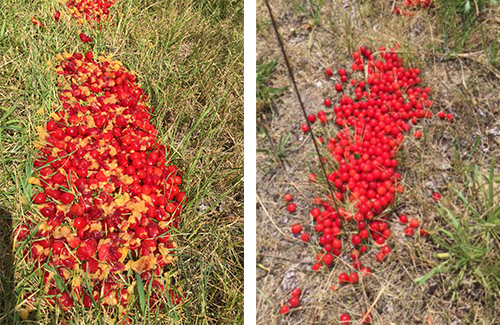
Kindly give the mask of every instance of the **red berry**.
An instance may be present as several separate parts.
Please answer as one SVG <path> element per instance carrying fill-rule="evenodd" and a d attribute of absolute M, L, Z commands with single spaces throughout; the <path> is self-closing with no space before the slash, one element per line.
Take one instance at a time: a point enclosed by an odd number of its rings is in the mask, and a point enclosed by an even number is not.
<path fill-rule="evenodd" d="M 343 90 L 343 86 L 340 84 L 335 84 L 335 86 L 334 86 L 336 91 L 339 92 L 341 92 Z"/>
<path fill-rule="evenodd" d="M 368 267 L 363 267 L 359 270 L 366 276 L 369 276 L 371 273 L 371 269 Z"/>
<path fill-rule="evenodd" d="M 319 263 L 315 263 L 312 265 L 312 269 L 313 271 L 317 271 L 321 268 L 321 264 Z"/>
<path fill-rule="evenodd" d="M 60 196 L 60 201 L 64 204 L 69 204 L 73 201 L 74 197 L 74 195 L 70 193 L 66 192 Z"/>
<path fill-rule="evenodd" d="M 305 242 L 309 242 L 310 238 L 308 234 L 304 232 L 302 234 L 301 232 L 300 239 L 301 241 Z"/>
<path fill-rule="evenodd" d="M 382 262 L 385 258 L 385 256 L 382 252 L 378 252 L 380 253 L 377 253 L 375 257 L 378 262 Z"/>
<path fill-rule="evenodd" d="M 59 21 L 61 14 L 61 12 L 59 11 L 55 11 L 53 15 L 54 16 L 54 20 L 57 21 Z"/>
<path fill-rule="evenodd" d="M 309 126 L 306 124 L 302 124 L 301 126 L 301 130 L 305 133 L 309 132 Z"/>
<path fill-rule="evenodd" d="M 416 219 L 411 219 L 409 223 L 409 226 L 412 228 L 418 228 L 419 226 L 419 221 Z"/>
<path fill-rule="evenodd" d="M 294 308 L 299 306 L 300 302 L 299 298 L 294 296 L 289 299 L 289 302 L 290 306 Z"/>
<path fill-rule="evenodd" d="M 329 77 L 333 76 L 333 74 L 331 70 L 332 69 L 326 68 L 325 71 L 325 75 Z"/>
<path fill-rule="evenodd" d="M 446 114 L 445 113 L 444 111 L 439 111 L 441 112 L 437 112 L 439 113 L 437 114 L 440 119 L 444 119 Z"/>
<path fill-rule="evenodd" d="M 287 206 L 287 211 L 291 213 L 293 213 L 296 209 L 296 205 L 293 203 L 289 203 Z"/>
<path fill-rule="evenodd" d="M 325 265 L 327 265 L 327 266 L 332 264 L 334 260 L 333 255 L 329 253 L 328 253 L 324 255 L 322 260 Z"/>
<path fill-rule="evenodd" d="M 289 194 L 287 194 L 284 196 L 284 200 L 288 202 L 289 202 L 293 200 L 293 195 Z"/>
<path fill-rule="evenodd" d="M 414 228 L 408 227 L 406 228 L 405 228 L 404 232 L 406 236 L 413 236 L 414 232 Z"/>
<path fill-rule="evenodd" d="M 349 282 L 352 284 L 357 284 L 359 281 L 359 277 L 357 273 L 353 272 L 349 277 Z"/>
<path fill-rule="evenodd" d="M 282 314 L 283 315 L 288 313 L 289 311 L 289 306 L 287 305 L 283 305 L 280 309 L 280 314 Z"/>
<path fill-rule="evenodd" d="M 350 315 L 346 314 L 342 314 L 339 319 L 340 323 L 344 325 L 346 324 L 350 324 L 351 323 L 351 319 Z"/>
<path fill-rule="evenodd" d="M 296 287 L 293 291 L 292 289 L 291 295 L 294 297 L 299 297 L 301 294 L 301 289 L 297 288 Z"/>
<path fill-rule="evenodd" d="M 362 240 L 362 237 L 359 235 L 353 235 L 351 239 L 352 244 L 356 246 L 361 244 Z"/>
<path fill-rule="evenodd" d="M 332 103 L 331 100 L 326 98 L 325 100 L 324 98 L 324 106 L 327 107 L 331 107 Z"/>
<path fill-rule="evenodd" d="M 299 235 L 301 233 L 302 229 L 301 225 L 298 223 L 296 223 L 291 226 L 291 232 L 295 235 Z"/>
<path fill-rule="evenodd" d="M 436 202 L 440 200 L 441 199 L 441 195 L 437 192 L 433 192 L 432 195 L 432 199 Z"/>
<path fill-rule="evenodd" d="M 340 284 L 344 284 L 349 282 L 349 276 L 344 272 L 340 274 L 339 273 L 338 279 Z"/>
<path fill-rule="evenodd" d="M 34 204 L 41 204 L 45 203 L 46 199 L 46 194 L 44 193 L 39 193 L 34 196 L 33 196 L 32 200 Z"/>
<path fill-rule="evenodd" d="M 414 136 L 417 140 L 418 139 L 422 137 L 422 132 L 419 130 L 418 130 L 414 132 Z"/>
<path fill-rule="evenodd" d="M 387 245 L 386 245 L 382 247 L 382 252 L 385 256 L 386 255 L 390 254 L 391 250 L 391 248 Z"/>
<path fill-rule="evenodd" d="M 450 114 L 446 114 L 445 118 L 447 119 L 445 120 L 452 121 L 453 119 L 453 114 L 449 113 Z"/>
<path fill-rule="evenodd" d="M 310 123 L 314 123 L 316 120 L 316 116 L 313 114 L 311 114 L 307 116 L 307 118 Z"/>
<path fill-rule="evenodd" d="M 406 215 L 403 215 L 399 216 L 399 219 L 400 223 L 405 224 L 408 222 L 408 219 Z"/>

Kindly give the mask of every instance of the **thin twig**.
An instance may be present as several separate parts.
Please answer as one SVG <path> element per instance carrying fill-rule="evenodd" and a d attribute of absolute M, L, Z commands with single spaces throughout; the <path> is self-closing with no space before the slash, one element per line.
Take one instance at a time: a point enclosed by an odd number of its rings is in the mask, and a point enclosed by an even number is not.
<path fill-rule="evenodd" d="M 277 25 L 275 20 L 268 0 L 265 0 L 265 3 L 268 10 L 269 14 L 281 51 L 283 55 L 286 66 L 293 86 L 296 94 L 305 120 L 308 126 L 309 130 L 317 155 L 319 161 L 322 168 L 329 191 L 336 210 L 338 211 L 338 208 L 335 195 L 330 183 L 328 180 L 328 174 L 326 170 L 325 164 L 323 163 L 317 142 L 317 140 L 312 128 L 312 125 L 307 118 L 307 114 L 299 91 L 296 83 L 292 68 L 290 64 L 280 35 L 278 29 Z"/>

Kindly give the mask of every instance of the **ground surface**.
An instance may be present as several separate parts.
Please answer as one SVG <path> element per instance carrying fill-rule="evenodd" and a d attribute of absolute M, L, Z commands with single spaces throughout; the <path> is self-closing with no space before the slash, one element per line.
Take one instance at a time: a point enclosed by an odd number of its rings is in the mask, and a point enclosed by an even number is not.
<path fill-rule="evenodd" d="M 310 269 L 318 249 L 315 235 L 307 245 L 291 236 L 290 225 L 299 221 L 311 236 L 315 231 L 309 216 L 313 198 L 326 192 L 324 185 L 308 183 L 308 172 L 320 173 L 310 137 L 299 130 L 303 120 L 263 1 L 258 1 L 257 22 L 257 62 L 264 64 L 277 60 L 279 64 L 267 83 L 272 88 L 290 87 L 273 100 L 258 104 L 257 207 L 257 324 L 337 324 L 340 314 L 347 312 L 359 322 L 364 311 L 372 310 L 375 324 L 492 324 L 500 322 L 498 307 L 484 299 L 484 290 L 468 277 L 446 272 L 431 278 L 422 286 L 413 281 L 438 266 L 436 244 L 430 239 L 404 237 L 402 226 L 394 223 L 392 244 L 394 255 L 381 265 L 367 264 L 376 271 L 355 290 L 350 285 L 334 291 L 330 287 L 337 283 L 338 273 L 349 269 L 349 260 L 337 261 L 330 271 L 323 270 L 314 275 Z M 329 66 L 333 71 L 351 64 L 350 53 L 361 45 L 373 47 L 401 45 L 401 53 L 414 66 L 421 67 L 424 84 L 432 88 L 432 96 L 435 100 L 434 112 L 445 109 L 453 113 L 456 119 L 452 124 L 434 118 L 416 126 L 425 135 L 418 142 L 408 134 L 405 147 L 398 155 L 399 165 L 406 191 L 397 201 L 396 212 L 414 216 L 434 235 L 437 229 L 449 227 L 440 216 L 430 194 L 438 190 L 443 196 L 442 203 L 466 215 L 453 189 L 463 190 L 467 198 L 473 199 L 479 195 L 466 186 L 468 172 L 474 168 L 486 171 L 491 157 L 500 157 L 500 86 L 499 71 L 487 61 L 485 48 L 480 44 L 478 30 L 483 28 L 493 40 L 498 37 L 498 8 L 489 7 L 482 12 L 480 27 L 471 32 L 461 51 L 449 51 L 449 44 L 443 40 L 442 25 L 436 10 L 416 12 L 412 18 L 392 15 L 392 2 L 386 1 L 271 1 L 308 115 L 322 109 L 323 97 L 337 98 L 332 89 L 334 83 L 324 78 L 324 69 Z M 279 309 L 288 299 L 294 286 L 303 289 L 302 305 L 286 316 L 279 315 Z M 287 213 L 283 196 L 286 192 L 294 195 L 297 211 L 293 214 Z M 282 147 L 279 141 L 287 139 L 287 133 L 290 137 Z"/>
<path fill-rule="evenodd" d="M 40 292 L 38 278 L 29 265 L 20 261 L 21 253 L 12 250 L 11 231 L 32 207 L 21 204 L 21 186 L 25 177 L 26 159 L 34 154 L 32 140 L 36 135 L 35 127 L 45 123 L 57 99 L 56 74 L 49 64 L 59 52 L 89 51 L 111 53 L 129 69 L 135 71 L 139 81 L 150 96 L 150 103 L 156 109 L 153 121 L 171 150 L 171 156 L 184 173 L 185 189 L 191 199 L 183 214 L 181 230 L 176 239 L 180 247 L 178 263 L 171 269 L 171 284 L 187 295 L 184 304 L 157 314 L 150 312 L 143 314 L 132 308 L 133 318 L 137 324 L 200 323 L 241 323 L 243 318 L 243 29 L 243 1 L 119 1 L 110 10 L 111 19 L 101 31 L 87 26 L 78 26 L 64 5 L 54 1 L 0 1 L 0 139 L 2 155 L 0 177 L 1 224 L 0 229 L 0 324 L 21 323 L 17 310 L 24 307 L 23 294 L 28 291 Z M 39 324 L 59 324 L 65 321 L 74 324 L 110 323 L 104 310 L 81 310 L 65 313 L 58 308 L 38 306 L 24 323 Z M 86 46 L 78 39 L 78 31 L 83 31 L 95 40 Z M 40 29 L 32 24 L 31 17 L 35 17 L 46 25 Z M 52 16 L 57 9 L 61 11 L 61 21 L 56 23 Z"/>

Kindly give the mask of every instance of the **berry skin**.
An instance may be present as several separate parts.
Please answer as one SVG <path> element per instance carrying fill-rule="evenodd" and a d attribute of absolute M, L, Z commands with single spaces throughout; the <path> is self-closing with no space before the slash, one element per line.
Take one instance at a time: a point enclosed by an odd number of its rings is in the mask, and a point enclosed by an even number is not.
<path fill-rule="evenodd" d="M 70 193 L 66 192 L 61 195 L 60 199 L 63 204 L 69 204 L 73 201 L 74 197 L 74 195 Z"/>
<path fill-rule="evenodd" d="M 406 228 L 405 228 L 404 232 L 406 236 L 413 236 L 414 234 L 414 228 L 408 227 Z"/>
<path fill-rule="evenodd" d="M 359 277 L 357 273 L 353 272 L 349 277 L 349 282 L 352 284 L 357 284 L 359 281 Z"/>
<path fill-rule="evenodd" d="M 405 224 L 408 222 L 408 219 L 406 215 L 403 215 L 399 216 L 399 219 L 400 223 Z"/>
<path fill-rule="evenodd" d="M 382 252 L 378 252 L 380 253 L 377 253 L 375 257 L 378 262 L 382 262 L 385 258 L 385 256 Z"/>
<path fill-rule="evenodd" d="M 359 235 L 353 235 L 351 239 L 352 244 L 356 246 L 360 245 L 362 241 L 362 237 Z"/>
<path fill-rule="evenodd" d="M 439 111 L 441 112 L 437 112 L 439 113 L 437 114 L 440 119 L 444 119 L 446 115 L 447 114 L 443 111 Z"/>
<path fill-rule="evenodd" d="M 301 126 L 301 130 L 305 133 L 309 132 L 309 126 L 306 124 L 302 124 Z"/>
<path fill-rule="evenodd" d="M 332 264 L 334 259 L 332 254 L 328 253 L 322 258 L 323 263 L 326 265 L 330 265 Z"/>
<path fill-rule="evenodd" d="M 421 228 L 420 231 L 420 235 L 424 237 L 429 235 L 429 233 L 423 228 Z"/>
<path fill-rule="evenodd" d="M 291 293 L 292 297 L 299 297 L 301 294 L 301 289 L 297 288 L 295 288 Z"/>
<path fill-rule="evenodd" d="M 298 223 L 296 223 L 291 226 L 291 232 L 295 235 L 299 235 L 301 233 L 302 229 L 301 225 Z"/>
<path fill-rule="evenodd" d="M 293 213 L 296 209 L 296 205 L 293 203 L 289 203 L 287 206 L 287 211 L 291 213 Z"/>
<path fill-rule="evenodd" d="M 284 200 L 287 202 L 289 202 L 293 200 L 293 195 L 289 194 L 287 194 L 284 196 Z"/>
<path fill-rule="evenodd" d="M 334 87 L 337 92 L 341 92 L 343 90 L 343 86 L 340 84 L 335 84 L 335 85 Z"/>
<path fill-rule="evenodd" d="M 316 272 L 317 270 L 318 272 L 321 267 L 321 264 L 320 263 L 316 263 L 312 265 L 311 269 Z"/>
<path fill-rule="evenodd" d="M 409 223 L 409 226 L 412 228 L 418 228 L 419 226 L 419 221 L 416 219 L 411 219 Z"/>
<path fill-rule="evenodd" d="M 305 242 L 309 242 L 310 238 L 308 234 L 304 232 L 305 233 L 301 233 L 300 238 L 301 241 Z"/>
<path fill-rule="evenodd" d="M 391 253 L 391 248 L 387 245 L 386 245 L 382 247 L 382 253 L 385 255 L 387 255 Z"/>
<path fill-rule="evenodd" d="M 347 71 L 344 69 L 339 69 L 338 72 L 339 76 L 345 76 L 347 75 Z"/>
<path fill-rule="evenodd" d="M 280 309 L 280 314 L 282 314 L 283 315 L 288 313 L 289 311 L 289 306 L 287 305 L 283 305 Z"/>
<path fill-rule="evenodd" d="M 351 324 L 351 318 L 349 314 L 342 314 L 339 319 L 340 323 L 344 325 L 349 324 Z"/>
<path fill-rule="evenodd" d="M 311 114 L 307 116 L 307 118 L 310 123 L 314 123 L 316 120 L 316 116 L 313 114 Z"/>
<path fill-rule="evenodd" d="M 420 139 L 422 136 L 422 132 L 419 130 L 414 132 L 414 136 L 416 139 Z"/>
<path fill-rule="evenodd" d="M 349 282 L 349 276 L 344 272 L 340 274 L 339 273 L 338 279 L 340 284 L 344 284 Z"/>
<path fill-rule="evenodd" d="M 44 193 L 39 193 L 33 197 L 32 200 L 34 204 L 41 204 L 45 203 L 46 199 L 46 194 Z"/>
<path fill-rule="evenodd" d="M 299 298 L 294 296 L 295 297 L 290 298 L 289 301 L 290 306 L 294 308 L 299 306 L 300 302 Z"/>
<path fill-rule="evenodd" d="M 325 71 L 325 75 L 329 77 L 333 76 L 333 74 L 331 70 L 332 69 L 326 68 Z"/>
<path fill-rule="evenodd" d="M 440 193 L 436 192 L 433 192 L 432 195 L 432 199 L 436 202 L 440 200 L 441 198 L 441 197 Z"/>
<path fill-rule="evenodd" d="M 448 121 L 452 121 L 453 119 L 453 114 L 449 113 L 450 114 L 446 114 L 445 119 Z"/>
<path fill-rule="evenodd" d="M 324 99 L 324 106 L 327 107 L 331 107 L 332 103 L 330 99 Z"/>

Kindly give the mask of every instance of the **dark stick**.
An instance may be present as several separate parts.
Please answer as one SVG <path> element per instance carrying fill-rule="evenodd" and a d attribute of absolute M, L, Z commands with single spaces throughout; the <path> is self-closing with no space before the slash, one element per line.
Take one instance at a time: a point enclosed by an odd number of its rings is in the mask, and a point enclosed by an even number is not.
<path fill-rule="evenodd" d="M 288 72 L 296 94 L 305 120 L 308 126 L 309 130 L 317 155 L 319 161 L 321 166 L 324 173 L 325 179 L 333 201 L 336 210 L 338 211 L 338 207 L 336 202 L 336 198 L 334 192 L 328 179 L 327 173 L 325 165 L 321 159 L 321 155 L 319 149 L 311 124 L 307 118 L 307 114 L 298 89 L 294 76 L 293 72 L 291 67 L 280 35 L 268 0 L 265 0 L 266 7 L 267 7 L 274 30 L 282 53 L 287 67 Z"/>

